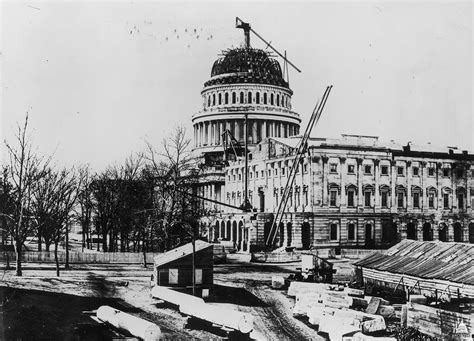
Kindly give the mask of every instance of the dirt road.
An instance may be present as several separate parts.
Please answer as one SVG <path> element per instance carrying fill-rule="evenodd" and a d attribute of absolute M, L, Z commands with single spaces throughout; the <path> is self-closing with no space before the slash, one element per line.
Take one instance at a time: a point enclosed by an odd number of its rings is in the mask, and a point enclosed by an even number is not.
<path fill-rule="evenodd" d="M 78 324 L 91 323 L 91 319 L 83 314 L 83 310 L 95 310 L 101 304 L 108 304 L 155 322 L 162 330 L 164 339 L 208 339 L 225 338 L 225 333 L 218 329 L 194 323 L 189 324 L 187 317 L 181 315 L 175 307 L 159 304 L 150 295 L 150 283 L 151 267 L 145 269 L 139 266 L 127 265 L 72 265 L 71 269 L 62 271 L 61 277 L 56 278 L 53 264 L 25 264 L 23 277 L 14 277 L 14 270 L 3 271 L 1 284 L 8 297 L 1 310 L 4 315 L 5 339 L 21 338 L 28 339 L 28 335 L 54 336 L 51 339 L 66 339 L 73 330 L 69 324 Z M 255 319 L 254 330 L 250 337 L 260 340 L 295 340 L 324 339 L 311 328 L 302 322 L 292 317 L 293 299 L 286 297 L 286 291 L 275 290 L 271 288 L 271 277 L 275 275 L 286 276 L 295 269 L 296 264 L 260 264 L 235 262 L 228 264 L 216 265 L 214 277 L 215 284 L 214 293 L 211 303 L 223 305 L 227 307 L 252 314 Z M 68 317 L 62 324 L 56 322 L 59 315 Z M 12 321 L 19 314 L 30 317 Z M 21 320 L 36 322 L 22 326 Z"/>

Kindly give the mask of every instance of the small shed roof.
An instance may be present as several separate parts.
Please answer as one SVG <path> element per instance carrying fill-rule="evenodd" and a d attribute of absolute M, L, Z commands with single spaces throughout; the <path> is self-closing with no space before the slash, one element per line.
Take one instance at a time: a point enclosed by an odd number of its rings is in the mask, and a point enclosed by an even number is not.
<path fill-rule="evenodd" d="M 192 243 L 188 243 L 159 255 L 155 256 L 154 259 L 155 266 L 161 266 L 163 265 L 192 254 L 193 250 Z M 213 244 L 208 243 L 201 240 L 195 240 L 195 251 L 197 252 L 213 246 Z"/>
<path fill-rule="evenodd" d="M 379 270 L 429 279 L 435 279 L 474 285 L 474 245 L 470 244 L 451 242 L 444 242 L 404 240 L 399 243 L 388 250 L 375 252 L 354 263 L 353 265 Z"/>

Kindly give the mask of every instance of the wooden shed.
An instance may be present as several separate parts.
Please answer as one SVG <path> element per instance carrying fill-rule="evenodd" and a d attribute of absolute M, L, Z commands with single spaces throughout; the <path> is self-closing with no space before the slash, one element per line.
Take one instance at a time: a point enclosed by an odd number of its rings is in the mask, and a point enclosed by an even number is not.
<path fill-rule="evenodd" d="M 184 245 L 159 255 L 154 258 L 154 280 L 156 285 L 179 288 L 186 288 L 192 287 L 193 283 L 192 269 L 193 255 L 193 249 L 192 242 Z M 208 243 L 201 240 L 196 240 L 195 245 L 195 258 L 196 288 L 207 289 L 213 286 L 213 244 Z"/>
<path fill-rule="evenodd" d="M 430 297 L 456 297 L 474 299 L 474 244 L 448 242 L 404 240 L 387 250 L 375 252 L 354 263 L 356 270 L 366 285 L 371 285 L 392 292 L 398 290 L 414 292 Z"/>

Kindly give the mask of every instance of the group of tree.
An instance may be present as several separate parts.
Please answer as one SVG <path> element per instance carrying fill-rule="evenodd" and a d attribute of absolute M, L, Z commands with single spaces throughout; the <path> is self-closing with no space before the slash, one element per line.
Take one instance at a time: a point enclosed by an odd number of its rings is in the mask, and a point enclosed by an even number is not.
<path fill-rule="evenodd" d="M 80 165 L 70 168 L 62 168 L 55 165 L 52 157 L 40 156 L 33 147 L 26 116 L 24 124 L 19 125 L 12 143 L 5 141 L 7 161 L 2 167 L 2 175 L 0 179 L 0 228 L 2 232 L 2 244 L 13 244 L 16 256 L 16 274 L 22 276 L 21 259 L 26 242 L 36 239 L 38 252 L 44 247 L 47 252 L 53 245 L 57 273 L 59 277 L 58 250 L 68 235 L 69 228 L 74 224 L 79 225 L 82 232 L 82 248 L 95 249 L 107 252 L 160 252 L 174 247 L 196 236 L 199 217 L 206 213 L 202 204 L 196 198 L 197 166 L 190 153 L 190 143 L 184 128 L 178 127 L 158 150 L 148 142 L 144 152 L 131 155 L 121 164 L 110 166 L 100 172 L 93 172 L 88 166 Z"/>

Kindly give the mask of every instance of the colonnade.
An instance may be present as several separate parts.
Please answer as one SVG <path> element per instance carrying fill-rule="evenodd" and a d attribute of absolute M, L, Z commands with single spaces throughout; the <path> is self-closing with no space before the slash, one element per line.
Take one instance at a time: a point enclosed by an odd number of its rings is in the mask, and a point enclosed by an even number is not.
<path fill-rule="evenodd" d="M 194 123 L 194 137 L 195 147 L 210 146 L 222 145 L 222 134 L 228 129 L 238 142 L 244 142 L 245 128 L 243 119 L 237 119 L 233 120 L 216 120 Z M 247 133 L 248 143 L 258 144 L 262 139 L 268 137 L 281 137 L 285 138 L 299 134 L 299 124 L 282 121 L 268 120 L 248 119 L 248 135 Z"/>

